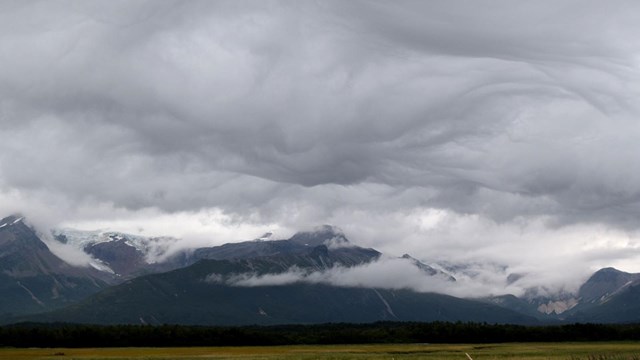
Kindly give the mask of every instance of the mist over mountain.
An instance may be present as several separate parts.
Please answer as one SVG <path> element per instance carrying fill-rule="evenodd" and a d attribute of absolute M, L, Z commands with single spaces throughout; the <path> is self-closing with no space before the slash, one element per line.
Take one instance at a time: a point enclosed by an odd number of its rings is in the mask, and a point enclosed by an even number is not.
<path fill-rule="evenodd" d="M 299 233 L 286 240 L 258 240 L 224 245 L 192 252 L 199 259 L 194 264 L 173 271 L 134 278 L 62 310 L 38 315 L 38 321 L 61 321 L 65 319 L 76 322 L 110 324 L 115 323 L 229 325 L 346 322 L 371 322 L 383 320 L 410 321 L 487 321 L 507 323 L 533 323 L 534 318 L 482 302 L 461 299 L 440 294 L 417 292 L 403 285 L 394 287 L 372 283 L 365 278 L 381 275 L 372 272 L 370 266 L 379 263 L 382 254 L 372 249 L 361 248 L 348 242 L 344 234 L 323 226 L 319 231 Z M 451 276 L 425 271 L 425 265 L 405 257 L 395 259 L 425 278 L 441 277 L 440 281 L 454 281 Z M 366 277 L 352 283 L 345 280 L 355 269 L 362 269 Z M 335 278 L 317 279 L 331 273 L 338 274 Z M 239 256 L 233 257 L 234 249 Z"/>
<path fill-rule="evenodd" d="M 176 251 L 165 257 L 167 245 L 178 240 L 165 237 L 146 237 L 111 231 L 53 230 L 53 239 L 41 240 L 41 234 L 22 216 L 10 216 L 0 220 L 0 251 L 2 270 L 0 285 L 6 295 L 0 303 L 0 321 L 64 321 L 107 324 L 128 323 L 158 324 L 167 323 L 219 325 L 395 321 L 472 321 L 529 324 L 570 321 L 623 322 L 640 321 L 637 291 L 640 275 L 607 268 L 597 271 L 575 291 L 553 292 L 543 286 L 518 287 L 528 274 L 508 273 L 508 268 L 495 264 L 428 264 L 409 255 L 393 256 L 352 243 L 341 229 L 326 225 L 279 240 L 266 235 L 254 240 Z M 62 260 L 72 251 L 82 251 L 88 260 L 69 262 Z M 482 269 L 492 266 L 502 278 L 501 282 L 486 278 Z M 56 250 L 60 256 L 49 249 L 60 245 L 66 248 Z"/>
<path fill-rule="evenodd" d="M 167 237 L 147 237 L 111 231 L 79 231 L 68 229 L 54 231 L 58 240 L 76 246 L 89 254 L 103 265 L 117 269 L 116 273 L 121 280 L 144 274 L 167 271 L 187 266 L 203 259 L 224 260 L 262 258 L 272 256 L 281 256 L 281 265 L 276 276 L 246 273 L 240 283 L 255 286 L 259 284 L 305 282 L 350 286 L 368 286 L 399 289 L 406 288 L 421 292 L 438 292 L 457 296 L 477 298 L 505 294 L 513 294 L 529 300 L 537 311 L 544 313 L 559 313 L 567 310 L 574 296 L 570 290 L 557 291 L 535 283 L 535 274 L 515 274 L 507 266 L 490 262 L 482 263 L 462 263 L 440 262 L 428 264 L 409 255 L 393 256 L 371 249 L 364 249 L 349 241 L 342 230 L 325 224 L 310 231 L 297 232 L 288 239 L 277 240 L 270 233 L 255 240 L 228 243 L 218 246 L 183 248 L 166 257 L 167 249 L 180 240 Z M 322 263 L 304 263 L 304 269 L 295 266 L 297 260 L 302 260 L 311 248 L 326 255 Z M 122 270 L 123 266 L 129 270 Z"/>

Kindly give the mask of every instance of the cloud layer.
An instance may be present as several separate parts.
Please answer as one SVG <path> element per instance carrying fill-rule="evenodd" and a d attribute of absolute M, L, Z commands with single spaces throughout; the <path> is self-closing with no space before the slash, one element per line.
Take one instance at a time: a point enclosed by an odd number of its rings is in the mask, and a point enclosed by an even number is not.
<path fill-rule="evenodd" d="M 217 241 L 237 240 L 257 228 L 281 228 L 287 231 L 321 223 L 337 224 L 360 242 L 399 252 L 412 251 L 423 258 L 455 256 L 461 250 L 466 256 L 506 262 L 514 266 L 551 268 L 574 258 L 590 267 L 613 263 L 630 263 L 636 259 L 638 220 L 640 213 L 640 138 L 639 5 L 636 1 L 557 1 L 425 2 L 408 1 L 264 1 L 6 2 L 0 8 L 0 211 L 23 211 L 45 223 L 139 220 L 158 232 L 167 216 L 211 219 L 217 226 L 209 233 Z M 188 231 L 176 223 L 167 235 L 206 234 L 206 226 Z"/>
<path fill-rule="evenodd" d="M 541 296 L 552 295 L 565 292 L 574 292 L 578 289 L 559 283 L 547 283 L 541 286 L 540 278 L 524 276 L 516 282 L 508 282 L 508 268 L 483 264 L 472 264 L 464 270 L 455 272 L 456 281 L 450 281 L 448 275 L 428 275 L 407 259 L 383 256 L 375 261 L 352 267 L 346 267 L 338 266 L 323 270 L 308 270 L 293 267 L 284 272 L 269 274 L 243 273 L 227 275 L 211 274 L 204 280 L 209 283 L 243 287 L 272 286 L 280 286 L 300 283 L 317 284 L 325 284 L 343 287 L 381 288 L 397 290 L 404 289 L 427 293 L 442 293 L 460 297 L 473 298 L 478 298 L 508 294 L 523 296 L 529 291 L 537 291 L 534 296 Z"/>

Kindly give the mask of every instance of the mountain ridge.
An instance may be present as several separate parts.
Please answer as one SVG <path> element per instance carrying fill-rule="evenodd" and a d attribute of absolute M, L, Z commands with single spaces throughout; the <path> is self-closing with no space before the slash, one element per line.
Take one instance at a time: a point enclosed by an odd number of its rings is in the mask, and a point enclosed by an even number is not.
<path fill-rule="evenodd" d="M 346 322 L 372 322 L 386 320 L 417 321 L 485 321 L 513 323 L 536 323 L 535 319 L 496 306 L 434 293 L 418 293 L 407 290 L 394 290 L 358 287 L 344 287 L 321 284 L 298 283 L 275 286 L 233 286 L 218 280 L 246 272 L 269 273 L 278 262 L 265 256 L 259 259 L 213 260 L 202 260 L 191 266 L 165 273 L 149 275 L 134 279 L 100 293 L 78 304 L 56 312 L 38 316 L 39 321 L 58 321 L 62 319 L 90 323 L 172 323 L 206 325 L 242 325 L 259 324 L 263 325 L 305 323 Z M 102 309 L 103 315 L 96 313 L 96 307 Z M 156 307 L 149 307 L 149 302 L 156 302 Z M 219 276 L 211 280 L 212 274 Z"/>
<path fill-rule="evenodd" d="M 270 232 L 258 239 L 176 252 L 163 258 L 167 248 L 160 242 L 169 238 L 148 238 L 116 232 L 86 232 L 88 239 L 78 232 L 69 237 L 63 232 L 54 233 L 57 242 L 82 244 L 82 249 L 99 263 L 107 266 L 112 272 L 71 265 L 54 255 L 32 227 L 28 226 L 22 216 L 13 215 L 0 220 L 0 288 L 6 296 L 0 302 L 0 317 L 16 320 L 33 313 L 42 313 L 52 319 L 61 320 L 56 314 L 65 314 L 70 319 L 88 319 L 92 306 L 115 311 L 107 318 L 93 318 L 97 321 L 112 321 L 117 311 L 131 315 L 129 310 L 115 307 L 125 304 L 147 315 L 125 319 L 129 323 L 151 323 L 155 320 L 180 321 L 180 315 L 198 322 L 198 310 L 208 315 L 207 324 L 218 323 L 215 317 L 226 318 L 224 324 L 255 322 L 269 324 L 288 322 L 303 323 L 318 321 L 342 321 L 337 317 L 305 314 L 299 303 L 313 304 L 317 311 L 344 315 L 344 321 L 417 320 L 423 319 L 451 321 L 470 319 L 485 321 L 510 319 L 520 323 L 582 321 L 617 322 L 640 320 L 640 286 L 640 275 L 623 272 L 613 268 L 603 268 L 593 274 L 575 294 L 565 293 L 552 297 L 539 295 L 518 297 L 509 294 L 478 299 L 457 298 L 432 292 L 417 292 L 401 286 L 394 289 L 357 282 L 331 282 L 347 273 L 347 269 L 370 270 L 370 264 L 398 261 L 414 268 L 422 276 L 455 284 L 456 278 L 443 267 L 430 265 L 406 254 L 398 258 L 385 256 L 375 249 L 359 247 L 348 240 L 344 233 L 335 227 L 324 225 L 313 231 L 299 232 L 287 239 L 273 240 Z M 194 307 L 190 311 L 172 312 L 178 298 Z M 225 314 L 206 308 L 206 301 L 218 301 L 216 306 L 227 309 Z M 505 280 L 511 284 L 519 281 L 523 275 L 509 274 Z M 265 300 L 266 293 L 280 300 L 282 307 Z M 474 309 L 488 315 L 480 318 L 462 309 Z M 438 303 L 440 315 L 435 314 L 425 305 Z M 195 278 L 188 278 L 207 266 L 210 271 Z M 240 300 L 229 297 L 227 293 L 249 298 Z M 190 298 L 191 293 L 199 294 L 203 299 Z M 187 277 L 180 280 L 174 276 L 176 272 Z M 346 307 L 342 310 L 337 299 L 342 299 Z M 287 315 L 287 306 L 297 315 Z M 473 273 L 472 268 L 461 268 L 469 274 Z M 241 311 L 234 304 L 248 306 Z M 149 256 L 162 255 L 154 262 Z M 115 292 L 119 294 L 117 298 L 108 297 Z M 406 309 L 421 312 L 412 315 Z M 465 316 L 453 316 L 458 311 Z M 448 305 L 461 307 L 456 310 Z"/>

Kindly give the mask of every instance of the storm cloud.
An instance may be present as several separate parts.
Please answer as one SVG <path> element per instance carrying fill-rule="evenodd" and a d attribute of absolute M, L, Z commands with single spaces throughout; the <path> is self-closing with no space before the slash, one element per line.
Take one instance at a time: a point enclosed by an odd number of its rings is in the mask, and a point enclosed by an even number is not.
<path fill-rule="evenodd" d="M 135 220 L 160 223 L 173 215 L 206 225 L 213 220 L 223 231 L 211 232 L 216 241 L 240 240 L 257 228 L 282 228 L 286 233 L 323 222 L 338 225 L 359 242 L 393 252 L 412 251 L 422 258 L 486 258 L 520 268 L 577 262 L 584 268 L 629 262 L 637 258 L 640 205 L 640 39 L 640 4 L 633 1 L 344 1 L 46 1 L 0 2 L 0 211 L 21 211 L 48 224 Z M 172 235 L 184 236 L 198 230 L 182 230 L 175 222 Z"/>

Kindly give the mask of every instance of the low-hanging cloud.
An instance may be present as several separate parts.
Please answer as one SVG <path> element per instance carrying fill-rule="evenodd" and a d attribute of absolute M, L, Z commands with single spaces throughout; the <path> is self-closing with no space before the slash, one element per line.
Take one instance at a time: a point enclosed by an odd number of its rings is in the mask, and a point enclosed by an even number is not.
<path fill-rule="evenodd" d="M 64 6 L 39 2 L 5 6 L 2 85 L 2 187 L 31 191 L 46 190 L 79 200 L 89 198 L 133 209 L 155 206 L 169 211 L 186 210 L 213 204 L 241 213 L 251 207 L 266 208 L 274 191 L 290 198 L 296 186 L 385 184 L 398 189 L 425 188 L 424 200 L 435 206 L 501 218 L 522 215 L 554 215 L 561 221 L 599 220 L 631 224 L 640 192 L 637 172 L 628 171 L 637 149 L 638 81 L 636 26 L 631 2 L 604 10 L 594 1 L 578 7 L 564 1 L 541 4 L 465 4 L 402 2 L 328 2 L 324 4 L 276 2 L 271 7 L 259 3 L 203 2 L 181 3 L 163 2 L 68 4 Z M 311 200 L 315 191 L 306 190 L 304 195 Z M 497 203 L 495 207 L 485 207 L 486 200 Z"/>
<path fill-rule="evenodd" d="M 562 263 L 557 256 L 547 260 L 536 239 L 548 235 L 581 253 L 589 246 L 574 239 L 596 229 L 595 244 L 606 240 L 636 249 L 640 198 L 640 167 L 635 166 L 640 148 L 640 52 L 638 2 L 563 1 L 453 3 L 449 1 L 406 1 L 328 1 L 322 2 L 262 1 L 12 2 L 0 5 L 0 209 L 9 213 L 19 210 L 43 224 L 106 222 L 132 218 L 156 223 L 144 228 L 159 231 L 166 216 L 216 214 L 217 227 L 202 226 L 189 233 L 177 223 L 167 233 L 194 243 L 234 241 L 275 226 L 289 230 L 324 223 L 339 225 L 363 243 L 401 252 L 457 254 L 446 246 L 527 268 Z M 483 231 L 446 233 L 446 241 L 432 238 L 447 225 L 439 222 L 437 233 L 417 224 L 426 212 L 438 212 Z M 561 239 L 552 232 L 562 228 L 573 235 Z M 587 269 L 611 259 L 589 260 Z M 612 262 L 633 262 L 622 254 Z"/>
<path fill-rule="evenodd" d="M 508 281 L 508 269 L 484 264 L 479 264 L 463 271 L 454 273 L 458 280 L 452 282 L 447 274 L 428 275 L 407 259 L 384 256 L 375 261 L 352 267 L 338 266 L 319 271 L 293 267 L 284 272 L 263 274 L 245 273 L 227 275 L 211 274 L 204 280 L 209 283 L 243 287 L 272 286 L 282 286 L 301 283 L 312 284 L 322 284 L 343 287 L 353 287 L 376 288 L 400 290 L 404 289 L 427 293 L 443 293 L 461 297 L 474 298 L 512 294 L 520 296 L 533 288 L 537 290 L 536 296 L 554 296 L 565 291 L 575 291 L 575 289 L 558 287 L 556 283 L 549 283 L 547 287 L 537 288 L 539 279 L 528 281 L 524 275 L 516 284 Z"/>

